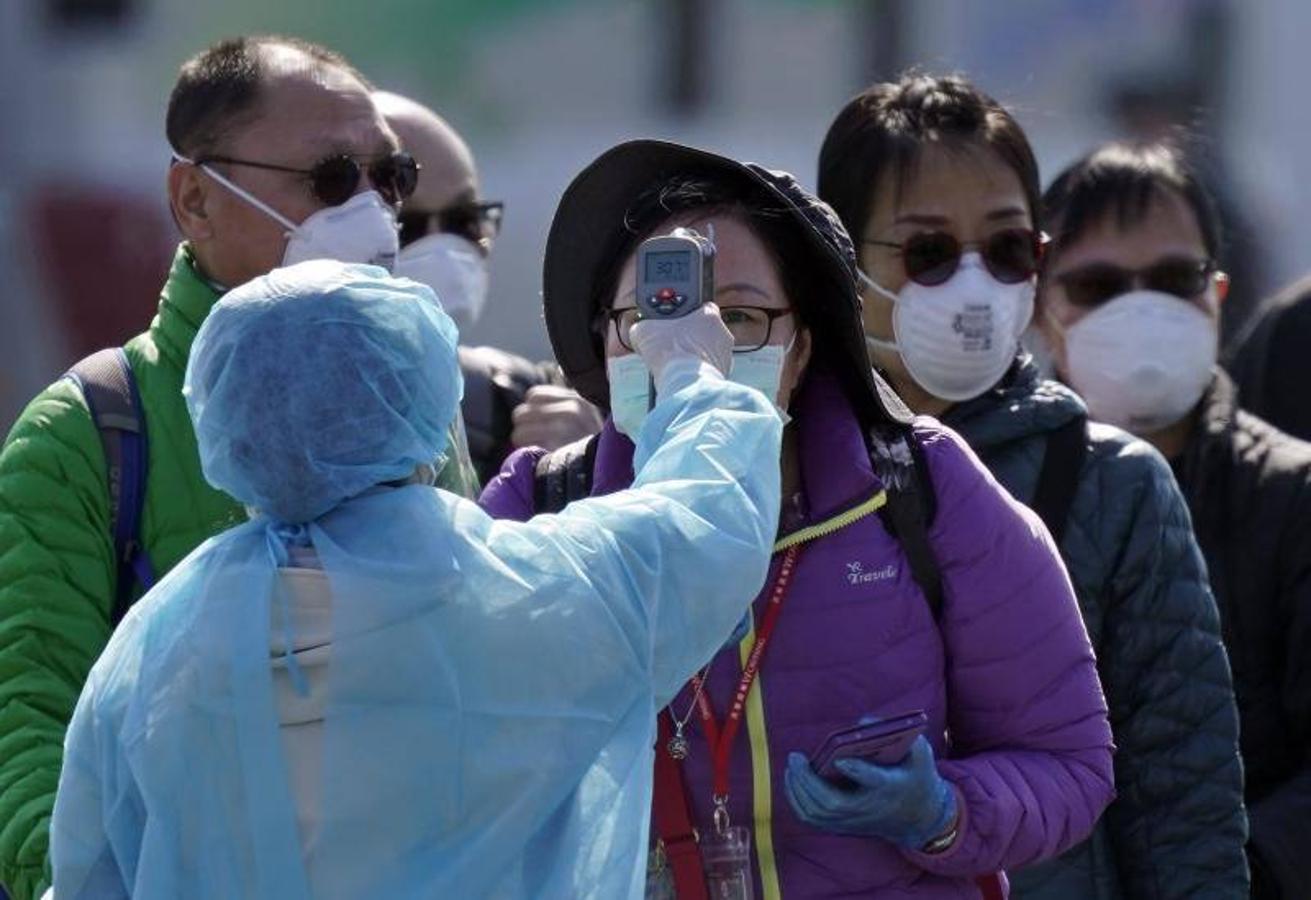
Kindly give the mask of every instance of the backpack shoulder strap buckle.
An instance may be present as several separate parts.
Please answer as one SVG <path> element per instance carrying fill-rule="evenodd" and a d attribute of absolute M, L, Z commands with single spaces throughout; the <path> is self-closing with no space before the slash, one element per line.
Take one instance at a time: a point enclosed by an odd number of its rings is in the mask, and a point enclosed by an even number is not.
<path fill-rule="evenodd" d="M 944 595 L 941 573 L 928 533 L 937 509 L 929 471 L 920 447 L 909 427 L 874 426 L 868 433 L 871 463 L 887 494 L 887 502 L 881 513 L 885 525 L 902 546 L 915 581 L 920 588 L 936 620 L 941 617 Z"/>

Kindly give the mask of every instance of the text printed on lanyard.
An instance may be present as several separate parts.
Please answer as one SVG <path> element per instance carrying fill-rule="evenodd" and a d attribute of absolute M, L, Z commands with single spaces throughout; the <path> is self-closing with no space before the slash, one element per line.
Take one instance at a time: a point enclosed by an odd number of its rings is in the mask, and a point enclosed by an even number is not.
<path fill-rule="evenodd" d="M 747 699 L 759 672 L 765 652 L 776 626 L 787 591 L 793 578 L 802 545 L 796 544 L 785 550 L 776 579 L 765 606 L 761 624 L 743 670 L 722 727 L 716 719 L 707 692 L 702 689 L 702 675 L 693 676 L 692 686 L 697 698 L 697 707 L 707 741 L 712 750 L 714 778 L 715 827 L 722 835 L 729 827 L 727 804 L 729 789 L 729 770 L 732 748 L 741 725 Z"/>

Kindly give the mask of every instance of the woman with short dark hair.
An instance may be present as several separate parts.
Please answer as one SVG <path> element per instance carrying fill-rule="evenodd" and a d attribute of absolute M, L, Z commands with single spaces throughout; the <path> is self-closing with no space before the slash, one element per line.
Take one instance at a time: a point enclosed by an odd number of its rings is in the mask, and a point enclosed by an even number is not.
<path fill-rule="evenodd" d="M 1084 900 L 1118 897 L 1235 897 L 1244 893 L 1242 781 L 1232 689 L 1214 605 L 1184 503 L 1164 461 L 1143 442 L 1089 419 L 1084 403 L 1064 386 L 1043 379 L 1018 339 L 1030 321 L 1043 250 L 1038 168 L 1023 129 L 1006 108 L 961 77 L 914 75 L 862 91 L 837 115 L 824 141 L 819 160 L 819 188 L 858 243 L 865 302 L 864 321 L 872 361 L 916 412 L 935 415 L 959 433 L 1012 495 L 1034 507 L 1058 541 L 1097 654 L 1117 747 L 1115 762 L 1117 798 L 1089 840 L 1046 863 L 1010 873 L 1017 897 Z"/>

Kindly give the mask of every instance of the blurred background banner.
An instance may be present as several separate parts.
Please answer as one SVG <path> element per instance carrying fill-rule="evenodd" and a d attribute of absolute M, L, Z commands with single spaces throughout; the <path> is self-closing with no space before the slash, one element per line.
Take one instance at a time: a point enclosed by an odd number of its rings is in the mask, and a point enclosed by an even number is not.
<path fill-rule="evenodd" d="M 960 70 L 1017 111 L 1039 153 L 1045 178 L 1102 139 L 1188 130 L 1190 152 L 1220 199 L 1230 233 L 1225 267 L 1236 277 L 1225 328 L 1230 330 L 1260 297 L 1307 266 L 1305 223 L 1311 216 L 1311 128 L 1302 81 L 1311 4 L 1300 0 L 743 0 L 238 0 L 206 4 L 182 0 L 3 0 L 0 5 L 0 303 L 0 424 L 5 430 L 27 400 L 86 352 L 124 340 L 147 325 L 177 237 L 164 202 L 164 108 L 178 65 L 217 38 L 270 31 L 301 36 L 340 50 L 376 84 L 433 106 L 461 132 L 473 147 L 487 198 L 506 201 L 504 229 L 492 256 L 490 306 L 468 338 L 539 358 L 550 355 L 539 311 L 540 260 L 550 216 L 567 181 L 601 149 L 640 135 L 684 141 L 794 172 L 812 187 L 818 146 L 832 116 L 861 86 L 913 66 L 932 71 Z"/>

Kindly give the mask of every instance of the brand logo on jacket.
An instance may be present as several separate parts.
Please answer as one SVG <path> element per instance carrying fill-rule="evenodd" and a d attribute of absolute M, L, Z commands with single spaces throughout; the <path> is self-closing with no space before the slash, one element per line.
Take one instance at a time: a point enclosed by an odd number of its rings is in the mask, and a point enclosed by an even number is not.
<path fill-rule="evenodd" d="M 895 565 L 889 564 L 877 569 L 865 570 L 864 564 L 858 561 L 846 563 L 846 579 L 850 584 L 855 585 L 894 580 L 897 576 L 898 570 Z"/>

